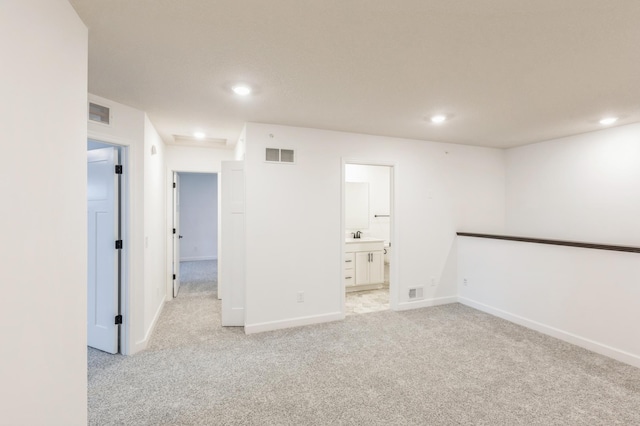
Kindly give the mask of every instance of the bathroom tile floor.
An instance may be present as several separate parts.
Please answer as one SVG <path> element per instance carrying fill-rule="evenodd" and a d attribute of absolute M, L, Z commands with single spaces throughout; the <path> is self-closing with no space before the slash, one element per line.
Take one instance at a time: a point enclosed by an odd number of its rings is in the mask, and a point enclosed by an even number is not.
<path fill-rule="evenodd" d="M 350 315 L 377 312 L 387 310 L 389 310 L 389 287 L 379 289 L 346 293 L 345 304 L 345 312 L 347 316 Z"/>

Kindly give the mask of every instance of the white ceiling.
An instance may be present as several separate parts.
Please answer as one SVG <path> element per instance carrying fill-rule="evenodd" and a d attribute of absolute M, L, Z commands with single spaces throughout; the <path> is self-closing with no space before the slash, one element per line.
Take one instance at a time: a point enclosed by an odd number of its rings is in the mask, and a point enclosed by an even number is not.
<path fill-rule="evenodd" d="M 621 117 L 616 125 L 640 122 L 640 0 L 274 0 L 70 0 L 90 31 L 89 56 L 89 92 L 145 110 L 165 141 L 171 141 L 174 135 L 190 136 L 196 128 L 206 131 L 208 137 L 236 142 L 244 122 L 251 121 L 484 146 L 507 147 L 600 129 L 599 119 L 609 114 Z M 251 84 L 255 93 L 243 99 L 229 89 L 236 81 Z M 435 113 L 446 113 L 450 119 L 437 127 L 424 119 Z"/>

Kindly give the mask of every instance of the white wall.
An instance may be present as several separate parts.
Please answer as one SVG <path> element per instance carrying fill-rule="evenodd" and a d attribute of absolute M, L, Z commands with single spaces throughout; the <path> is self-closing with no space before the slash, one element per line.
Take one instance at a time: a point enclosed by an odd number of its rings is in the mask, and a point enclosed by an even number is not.
<path fill-rule="evenodd" d="M 391 180 L 390 167 L 384 166 L 375 166 L 355 164 L 347 164 L 345 167 L 345 182 L 355 182 L 368 183 L 369 193 L 369 227 L 366 229 L 346 229 L 347 237 L 351 233 L 359 230 L 363 232 L 363 236 L 384 239 L 387 244 L 391 240 L 391 217 L 374 217 L 377 215 L 389 215 L 391 211 L 390 198 L 391 200 Z"/>
<path fill-rule="evenodd" d="M 487 312 L 633 365 L 640 367 L 640 341 L 638 330 L 640 317 L 640 254 L 630 253 L 464 237 L 458 237 L 459 298 L 461 302 Z"/>
<path fill-rule="evenodd" d="M 640 124 L 633 124 L 506 150 L 507 170 L 507 232 L 517 235 L 624 245 L 640 245 L 640 154 Z"/>
<path fill-rule="evenodd" d="M 190 147 L 172 145 L 167 145 L 166 148 L 166 211 L 172 213 L 167 215 L 166 220 L 166 230 L 172 229 L 172 215 L 173 210 L 172 201 L 172 180 L 173 172 L 215 173 L 219 176 L 222 161 L 230 161 L 234 160 L 234 150 L 231 146 L 229 149 Z M 173 240 L 171 232 L 167 232 L 166 239 L 167 248 L 166 267 L 166 300 L 172 300 L 172 288 L 173 284 L 172 277 L 172 248 Z M 220 193 L 219 189 L 220 179 L 217 179 L 217 196 L 218 214 L 220 210 Z M 218 215 L 217 229 L 220 229 L 220 216 Z M 220 241 L 218 241 L 218 253 L 221 254 Z"/>
<path fill-rule="evenodd" d="M 165 147 L 145 113 L 134 108 L 89 93 L 89 100 L 111 108 L 111 126 L 88 121 L 88 135 L 93 139 L 127 147 L 129 157 L 124 161 L 124 177 L 129 190 L 127 217 L 129 228 L 124 238 L 125 256 L 125 274 L 128 270 L 128 292 L 125 296 L 124 324 L 125 340 L 124 354 L 132 354 L 145 349 L 165 299 L 164 275 L 161 269 L 151 265 L 162 265 L 166 252 L 164 233 L 165 211 Z M 151 146 L 156 145 L 156 154 L 152 155 Z"/>
<path fill-rule="evenodd" d="M 145 245 L 144 266 L 145 270 L 144 289 L 144 335 L 135 342 L 139 349 L 146 347 L 162 309 L 166 297 L 164 268 L 161 266 L 166 258 L 167 249 L 166 244 L 166 211 L 165 186 L 166 180 L 165 145 L 145 113 L 143 122 L 144 128 L 144 224 Z"/>
<path fill-rule="evenodd" d="M 640 366 L 640 342 L 636 325 L 640 322 L 640 254 L 522 243 L 459 238 L 459 292 L 462 302 L 634 365 Z M 640 247 L 640 123 L 510 149 L 506 151 L 506 203 L 507 233 L 511 235 Z M 463 282 L 465 276 L 468 280 L 468 287 Z"/>
<path fill-rule="evenodd" d="M 341 318 L 342 258 L 344 235 L 341 228 L 342 198 L 342 159 L 395 163 L 396 233 L 393 262 L 400 309 L 457 300 L 455 232 L 465 230 L 499 233 L 504 232 L 504 158 L 501 150 L 263 124 L 248 123 L 246 129 L 246 331 L 249 332 Z M 295 148 L 296 165 L 271 164 L 263 161 L 265 147 Z M 429 284 L 433 276 L 438 285 L 425 287 L 425 302 L 408 302 L 408 287 Z M 305 303 L 296 303 L 296 293 L 305 292 Z"/>
<path fill-rule="evenodd" d="M 180 173 L 180 233 L 183 237 L 180 241 L 180 261 L 208 260 L 217 259 L 218 253 L 218 186 L 216 174 L 189 173 Z"/>
<path fill-rule="evenodd" d="M 2 60 L 0 84 L 0 131 L 2 135 L 3 163 L 0 182 L 3 201 L 0 217 L 4 225 L 1 257 L 3 276 L 2 297 L 0 301 L 0 325 L 3 342 L 0 346 L 0 388 L 3 424 L 26 425 L 50 424 L 83 425 L 87 423 L 86 332 L 86 268 L 87 258 L 86 169 L 87 29 L 66 0 L 17 0 L 2 2 L 0 17 L 0 56 Z"/>
<path fill-rule="evenodd" d="M 144 325 L 144 220 L 144 113 L 136 109 L 89 93 L 89 101 L 109 107 L 111 114 L 111 125 L 107 126 L 99 123 L 88 121 L 88 136 L 93 139 L 126 147 L 127 155 L 123 162 L 124 168 L 123 181 L 128 193 L 126 210 L 124 214 L 128 227 L 124 231 L 123 241 L 124 249 L 123 253 L 124 259 L 123 272 L 128 275 L 128 291 L 125 290 L 122 331 L 124 335 L 124 344 L 121 350 L 128 355 L 136 351 L 136 342 L 144 338 L 146 331 Z"/>

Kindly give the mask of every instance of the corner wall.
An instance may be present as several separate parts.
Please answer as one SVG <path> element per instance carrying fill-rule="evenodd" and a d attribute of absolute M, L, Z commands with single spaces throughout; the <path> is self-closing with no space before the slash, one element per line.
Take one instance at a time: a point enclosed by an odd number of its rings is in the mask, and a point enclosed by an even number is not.
<path fill-rule="evenodd" d="M 640 367 L 640 343 L 637 326 L 640 321 L 640 254 L 479 239 L 459 237 L 458 283 L 461 302 L 630 364 Z M 506 150 L 506 210 L 507 234 L 535 238 L 564 240 L 640 247 L 640 124 L 633 124 Z"/>
<path fill-rule="evenodd" d="M 2 255 L 3 283 L 0 304 L 0 325 L 3 342 L 0 346 L 0 392 L 2 400 L 2 424 L 45 425 L 50 424 L 83 425 L 87 423 L 86 276 L 87 252 L 86 175 L 87 129 L 86 125 L 87 49 L 87 29 L 68 2 L 63 0 L 21 0 L 3 2 L 0 13 L 2 72 L 0 83 L 0 130 L 3 140 L 3 163 L 0 182 L 3 201 L 0 217 L 4 225 Z"/>
<path fill-rule="evenodd" d="M 342 310 L 343 270 L 341 259 L 344 248 L 344 231 L 341 227 L 342 205 L 342 160 L 394 163 L 395 233 L 391 276 L 397 290 L 398 309 L 406 309 L 453 301 L 457 298 L 455 231 L 469 229 L 500 233 L 504 231 L 504 163 L 502 150 L 282 126 L 248 123 L 246 127 L 246 231 L 247 239 L 246 262 L 246 331 L 250 332 L 339 319 Z M 296 149 L 295 165 L 265 163 L 264 156 L 265 147 Z M 425 299 L 414 303 L 408 300 L 408 288 L 425 285 Z M 296 294 L 302 290 L 305 294 L 305 303 L 296 303 Z M 432 276 L 437 283 L 430 286 Z"/>

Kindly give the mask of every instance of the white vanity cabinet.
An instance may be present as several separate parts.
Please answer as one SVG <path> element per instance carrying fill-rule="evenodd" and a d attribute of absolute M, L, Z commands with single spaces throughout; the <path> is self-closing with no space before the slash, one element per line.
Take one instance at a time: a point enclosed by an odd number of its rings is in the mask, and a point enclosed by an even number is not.
<path fill-rule="evenodd" d="M 384 283 L 384 241 L 375 239 L 349 239 L 346 241 L 345 256 L 345 284 L 347 291 L 362 290 L 376 288 Z"/>

